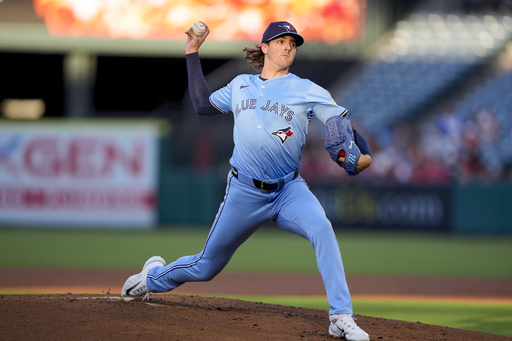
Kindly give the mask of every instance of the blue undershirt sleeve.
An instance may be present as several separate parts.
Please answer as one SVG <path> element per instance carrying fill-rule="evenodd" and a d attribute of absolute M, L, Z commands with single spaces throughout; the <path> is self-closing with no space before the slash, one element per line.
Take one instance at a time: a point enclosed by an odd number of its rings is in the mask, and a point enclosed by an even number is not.
<path fill-rule="evenodd" d="M 370 155 L 370 149 L 368 144 L 364 137 L 354 129 L 353 131 L 354 133 L 354 139 L 356 144 L 359 148 L 362 154 L 369 155 Z"/>
<path fill-rule="evenodd" d="M 195 110 L 198 115 L 209 116 L 217 115 L 224 113 L 212 105 L 209 100 L 211 93 L 204 77 L 200 61 L 199 54 L 197 53 L 186 54 L 186 61 L 188 77 L 188 87 L 191 99 Z"/>

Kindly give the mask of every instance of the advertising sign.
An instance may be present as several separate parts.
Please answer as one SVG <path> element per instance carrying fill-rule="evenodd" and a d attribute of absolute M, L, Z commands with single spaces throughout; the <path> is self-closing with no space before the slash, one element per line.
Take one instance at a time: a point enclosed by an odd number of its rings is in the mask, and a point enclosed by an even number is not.
<path fill-rule="evenodd" d="M 156 209 L 158 160 L 158 144 L 159 128 L 155 122 L 97 122 L 85 121 L 17 122 L 1 121 L 0 126 L 0 224 L 19 224 L 65 226 L 77 225 L 131 228 L 136 227 L 149 227 L 155 224 L 157 217 Z"/>
<path fill-rule="evenodd" d="M 379 228 L 397 230 L 423 230 L 446 231 L 451 228 L 453 211 L 452 202 L 452 188 L 448 186 L 389 186 L 367 185 L 363 186 L 339 186 L 335 187 L 311 186 L 311 189 L 325 209 L 327 215 L 334 226 L 360 227 Z"/>

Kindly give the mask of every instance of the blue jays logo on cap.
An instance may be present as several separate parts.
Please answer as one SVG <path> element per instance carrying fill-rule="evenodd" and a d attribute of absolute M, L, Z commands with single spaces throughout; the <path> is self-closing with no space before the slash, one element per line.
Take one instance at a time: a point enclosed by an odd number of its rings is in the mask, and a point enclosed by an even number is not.
<path fill-rule="evenodd" d="M 293 25 L 288 22 L 284 21 L 280 21 L 278 22 L 273 22 L 268 26 L 263 35 L 262 39 L 262 43 L 266 43 L 281 36 L 288 35 L 293 36 L 295 39 L 297 47 L 302 45 L 304 43 L 304 39 L 301 35 L 297 33 L 297 31 Z"/>
<path fill-rule="evenodd" d="M 297 32 L 295 28 L 290 24 L 288 23 L 284 23 L 283 25 L 279 25 L 279 27 L 281 27 L 285 29 L 289 32 L 292 31 L 290 32 L 295 32 L 295 33 Z"/>

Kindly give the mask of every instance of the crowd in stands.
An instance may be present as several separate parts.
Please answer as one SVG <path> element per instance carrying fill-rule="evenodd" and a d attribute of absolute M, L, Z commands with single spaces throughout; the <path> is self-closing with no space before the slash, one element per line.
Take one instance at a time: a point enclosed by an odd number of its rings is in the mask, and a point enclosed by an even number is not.
<path fill-rule="evenodd" d="M 446 184 L 454 182 L 462 183 L 477 182 L 484 183 L 505 181 L 512 182 L 512 171 L 510 161 L 504 156 L 512 154 L 512 132 L 503 130 L 500 122 L 494 112 L 488 107 L 484 107 L 467 119 L 452 109 L 442 112 L 428 120 L 418 124 L 400 123 L 388 128 L 383 128 L 378 134 L 368 134 L 354 117 L 352 125 L 368 139 L 372 152 L 372 166 L 358 177 L 350 180 L 365 182 L 369 181 L 387 184 Z M 348 176 L 331 160 L 323 148 L 323 129 L 314 125 L 310 131 L 310 140 L 304 154 L 301 170 L 302 176 L 311 183 L 349 180 Z"/>

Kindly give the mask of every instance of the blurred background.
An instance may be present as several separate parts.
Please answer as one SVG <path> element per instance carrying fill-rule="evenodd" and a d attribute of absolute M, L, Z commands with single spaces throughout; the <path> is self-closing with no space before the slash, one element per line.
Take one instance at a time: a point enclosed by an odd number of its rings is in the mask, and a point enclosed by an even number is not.
<path fill-rule="evenodd" d="M 512 0 L 399 1 L 395 0 L 298 1 L 294 0 L 215 1 L 203 0 L 94 0 L 2 0 L 0 10 L 0 226 L 13 227 L 100 227 L 108 229 L 152 229 L 175 224 L 210 225 L 222 200 L 232 147 L 232 116 L 200 117 L 195 114 L 189 99 L 184 51 L 185 32 L 195 21 L 205 21 L 213 31 L 200 51 L 204 73 L 212 91 L 224 86 L 237 74 L 253 72 L 247 67 L 241 48 L 257 43 L 269 21 L 289 20 L 305 38 L 306 44 L 300 47 L 291 71 L 328 89 L 337 103 L 353 111 L 352 124 L 369 140 L 373 160 L 372 167 L 357 177 L 349 177 L 331 161 L 323 146 L 324 126 L 317 120 L 312 121 L 302 161 L 301 173 L 319 199 L 336 228 L 345 228 L 512 235 Z"/>

